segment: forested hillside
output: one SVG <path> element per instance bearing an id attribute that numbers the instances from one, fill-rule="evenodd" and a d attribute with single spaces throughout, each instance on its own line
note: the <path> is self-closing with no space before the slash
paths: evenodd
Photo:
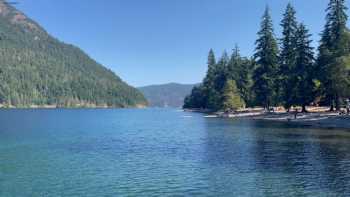
<path id="1" fill-rule="evenodd" d="M 140 87 L 139 89 L 144 95 L 148 101 L 150 106 L 153 107 L 182 107 L 184 103 L 184 99 L 191 91 L 194 86 L 194 85 L 181 84 L 173 83 L 168 83 L 170 84 L 154 85 L 144 87 Z"/>
<path id="2" fill-rule="evenodd" d="M 0 0 L 0 104 L 4 106 L 26 107 L 35 106 L 43 106 L 48 105 L 60 107 L 124 107 L 143 106 L 147 103 L 144 97 L 138 90 L 131 87 L 124 82 L 110 70 L 107 69 L 93 60 L 77 47 L 63 43 L 52 37 L 42 28 L 35 22 L 28 18 L 22 13 L 2 0 Z"/>
<path id="3" fill-rule="evenodd" d="M 346 26 L 348 18 L 347 13 L 348 9 L 345 5 L 345 0 L 330 0 L 326 12 L 326 23 L 322 32 L 317 56 L 312 45 L 311 36 L 305 24 L 297 22 L 296 9 L 289 3 L 287 6 L 281 22 L 282 34 L 281 38 L 276 38 L 274 31 L 273 22 L 267 7 L 263 15 L 254 53 L 251 58 L 242 57 L 237 46 L 230 58 L 226 51 L 217 62 L 213 51 L 211 50 L 208 57 L 208 72 L 201 86 L 195 87 L 192 92 L 185 100 L 184 108 L 202 108 L 216 111 L 221 110 L 227 111 L 247 107 L 261 106 L 267 109 L 276 106 L 284 106 L 287 111 L 294 106 L 301 106 L 303 113 L 307 111 L 306 105 L 317 105 L 330 106 L 330 110 L 340 110 L 350 96 L 350 32 Z"/>

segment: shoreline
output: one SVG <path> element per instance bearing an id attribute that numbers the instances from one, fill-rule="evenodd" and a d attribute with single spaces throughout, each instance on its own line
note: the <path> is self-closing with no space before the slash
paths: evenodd
<path id="1" fill-rule="evenodd" d="M 252 109 L 244 111 L 232 113 L 214 112 L 208 112 L 208 110 L 192 110 L 184 109 L 184 111 L 191 112 L 199 113 L 203 113 L 205 118 L 216 118 L 237 119 L 260 120 L 265 121 L 285 123 L 291 124 L 297 126 L 317 128 L 336 129 L 350 129 L 350 115 L 341 115 L 337 112 L 321 111 L 314 111 L 306 113 L 298 113 L 296 117 L 294 112 L 266 112 L 260 109 Z M 321 109 L 326 109 L 325 107 Z"/>
<path id="2" fill-rule="evenodd" d="M 312 112 L 308 113 L 299 113 L 295 120 L 293 113 L 285 113 L 281 114 L 277 113 L 270 113 L 248 118 L 255 120 L 260 120 L 285 123 L 297 126 L 316 128 L 335 129 L 350 129 L 350 115 L 339 115 L 339 113 L 329 112 Z"/>
<path id="3" fill-rule="evenodd" d="M 41 109 L 80 109 L 143 109 L 148 107 L 145 105 L 128 106 L 124 107 L 103 106 L 72 106 L 70 107 L 66 106 L 48 105 L 39 105 L 23 106 L 19 107 L 15 106 L 8 106 L 0 105 L 0 110 L 9 110 L 14 109 L 23 110 L 36 109 L 40 110 Z"/>

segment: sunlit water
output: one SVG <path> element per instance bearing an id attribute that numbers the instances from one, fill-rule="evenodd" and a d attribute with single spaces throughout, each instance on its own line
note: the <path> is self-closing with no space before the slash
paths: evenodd
<path id="1" fill-rule="evenodd" d="M 206 119 L 201 114 L 187 113 L 171 109 L 147 109 L 143 110 L 0 110 L 0 196 L 179 196 L 350 196 L 350 132 L 345 130 L 336 130 L 297 128 L 283 124 L 242 120 Z"/>

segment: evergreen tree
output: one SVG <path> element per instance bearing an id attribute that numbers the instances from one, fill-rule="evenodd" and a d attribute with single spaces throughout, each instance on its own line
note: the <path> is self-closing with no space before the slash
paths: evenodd
<path id="1" fill-rule="evenodd" d="M 215 90 L 219 92 L 222 92 L 223 88 L 225 85 L 227 78 L 229 74 L 228 73 L 228 69 L 229 57 L 226 51 L 225 50 L 223 54 L 221 57 L 218 62 L 216 67 L 215 78 Z"/>
<path id="2" fill-rule="evenodd" d="M 236 109 L 243 103 L 238 101 L 243 99 L 249 105 L 261 105 L 268 109 L 273 105 L 283 103 L 287 109 L 293 106 L 302 106 L 304 113 L 308 104 L 312 102 L 322 94 L 322 102 L 326 102 L 339 110 L 342 98 L 350 97 L 350 33 L 346 26 L 347 18 L 345 0 L 330 0 L 327 10 L 326 24 L 322 36 L 319 48 L 319 55 L 315 65 L 313 48 L 311 46 L 310 34 L 303 24 L 298 25 L 295 17 L 296 12 L 290 3 L 287 7 L 281 25 L 283 29 L 281 41 L 281 52 L 278 57 L 278 46 L 274 35 L 272 21 L 267 7 L 262 19 L 261 26 L 256 43 L 256 48 L 253 59 L 249 60 L 241 56 L 237 45 L 229 59 L 226 52 L 216 63 L 214 54 L 211 49 L 208 59 L 208 72 L 201 86 L 195 88 L 190 96 L 186 98 L 186 102 L 192 105 L 214 110 L 222 109 L 227 110 Z M 21 102 L 27 98 L 17 97 L 13 94 L 9 99 L 13 102 Z M 6 92 L 5 87 L 0 93 Z M 48 85 L 43 85 L 44 90 Z M 253 97 L 255 102 L 251 102 Z"/>
<path id="3" fill-rule="evenodd" d="M 330 0 L 327 10 L 326 23 L 324 30 L 323 30 L 319 48 L 318 67 L 318 71 L 319 78 L 322 82 L 324 94 L 328 101 L 331 106 L 331 110 L 333 110 L 335 106 L 338 111 L 340 108 L 340 99 L 345 96 L 344 91 L 349 85 L 346 80 L 348 77 L 347 67 L 343 60 L 347 56 L 349 55 L 349 35 L 348 31 L 346 27 L 347 18 L 345 0 Z"/>
<path id="4" fill-rule="evenodd" d="M 222 108 L 223 101 L 223 97 L 222 95 L 228 73 L 227 70 L 229 58 L 225 51 L 222 56 L 216 64 L 215 62 L 215 58 L 214 54 L 212 50 L 210 50 L 208 58 L 208 71 L 202 85 L 193 89 L 192 94 L 185 98 L 185 103 L 184 108 L 203 108 L 216 111 Z"/>
<path id="5" fill-rule="evenodd" d="M 267 7 L 263 16 L 261 25 L 261 29 L 258 33 L 259 38 L 256 42 L 256 51 L 254 57 L 257 64 L 253 76 L 254 82 L 253 89 L 256 95 L 257 102 L 263 106 L 268 109 L 273 103 L 275 95 L 275 85 L 276 74 L 278 62 L 278 48 L 276 40 L 274 36 L 272 20 L 269 13 L 269 9 Z"/>
<path id="6" fill-rule="evenodd" d="M 213 50 L 211 49 L 210 49 L 208 57 L 208 61 L 207 62 L 208 68 L 206 76 L 204 80 L 204 86 L 209 88 L 213 87 L 213 82 L 215 77 L 216 63 L 215 55 Z"/>
<path id="7" fill-rule="evenodd" d="M 237 44 L 233 50 L 232 54 L 229 61 L 227 71 L 228 69 L 228 78 L 233 79 L 235 80 L 239 78 L 239 70 L 242 62 L 240 61 L 242 60 L 240 55 L 239 46 L 238 48 Z"/>
<path id="8" fill-rule="evenodd" d="M 296 91 L 293 97 L 297 99 L 292 102 L 297 105 L 302 106 L 302 112 L 306 112 L 306 106 L 311 103 L 314 99 L 315 95 L 315 87 L 313 75 L 314 69 L 313 67 L 314 63 L 314 56 L 313 47 L 311 46 L 312 40 L 310 40 L 311 35 L 309 33 L 304 24 L 300 24 L 296 33 L 297 37 L 296 42 L 296 49 L 295 51 L 297 56 L 296 61 L 296 66 L 293 72 L 296 76 Z"/>
<path id="9" fill-rule="evenodd" d="M 211 103 L 215 104 L 213 106 L 209 106 L 209 109 L 216 110 L 218 110 L 222 108 L 223 96 L 222 98 L 223 89 L 227 80 L 228 70 L 227 71 L 229 59 L 227 52 L 225 50 L 222 56 L 217 63 L 215 71 L 214 88 L 213 92 L 215 92 L 215 93 L 212 97 L 213 102 Z"/>
<path id="10" fill-rule="evenodd" d="M 240 55 L 239 47 L 236 45 L 231 56 L 228 66 L 227 71 L 228 69 L 228 74 L 227 79 L 231 79 L 235 81 L 237 85 L 237 87 L 241 96 L 247 104 L 249 102 L 250 96 L 249 92 L 250 90 L 250 79 L 249 81 L 250 73 L 250 62 L 248 59 L 244 58 Z"/>
<path id="11" fill-rule="evenodd" d="M 203 108 L 214 110 L 216 110 L 219 108 L 220 98 L 220 92 L 218 91 L 217 84 L 218 73 L 220 72 L 220 69 L 217 64 L 215 59 L 215 55 L 212 49 L 209 51 L 208 60 L 208 71 L 203 83 L 204 85 L 204 92 L 205 100 Z"/>
<path id="12" fill-rule="evenodd" d="M 203 108 L 211 109 L 212 108 L 216 108 L 219 93 L 216 91 L 215 86 L 216 73 L 218 72 L 217 69 L 218 69 L 216 63 L 215 55 L 212 49 L 210 49 L 208 57 L 207 66 L 208 64 L 208 70 L 205 78 L 203 82 L 203 89 L 204 93 L 203 94 L 205 97 Z"/>
<path id="13" fill-rule="evenodd" d="M 281 40 L 280 66 L 279 73 L 279 89 L 278 93 L 280 93 L 280 99 L 282 99 L 284 105 L 287 110 L 292 106 L 294 98 L 293 97 L 293 92 L 295 86 L 296 81 L 294 76 L 295 74 L 294 72 L 296 64 L 296 40 L 297 26 L 296 15 L 295 17 L 296 12 L 290 3 L 289 3 L 283 16 L 283 21 L 282 19 L 281 25 L 283 30 L 282 34 L 283 36 Z"/>
<path id="14" fill-rule="evenodd" d="M 193 88 L 191 94 L 185 98 L 184 105 L 183 107 L 186 108 L 199 109 L 203 109 L 205 106 L 205 102 L 204 87 L 201 85 L 200 85 Z"/>
<path id="15" fill-rule="evenodd" d="M 244 107 L 245 105 L 243 100 L 240 95 L 235 82 L 234 80 L 227 80 L 223 90 L 223 110 L 226 111 L 237 110 Z"/>

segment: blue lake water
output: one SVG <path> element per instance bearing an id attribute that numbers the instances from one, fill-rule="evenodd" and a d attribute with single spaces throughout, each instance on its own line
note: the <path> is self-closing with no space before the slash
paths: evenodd
<path id="1" fill-rule="evenodd" d="M 350 196 L 350 131 L 304 128 L 278 123 L 244 120 L 206 119 L 201 114 L 182 112 L 175 109 L 151 109 L 134 110 L 0 110 L 0 196 L 153 196 Z"/>

